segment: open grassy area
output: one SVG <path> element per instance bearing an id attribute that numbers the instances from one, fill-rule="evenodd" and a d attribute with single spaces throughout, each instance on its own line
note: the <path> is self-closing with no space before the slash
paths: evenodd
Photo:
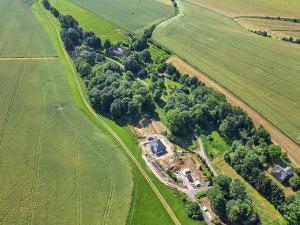
<path id="1" fill-rule="evenodd" d="M 290 1 L 275 0 L 223 0 L 221 5 L 219 0 L 186 0 L 189 2 L 196 4 L 201 5 L 226 15 L 233 16 L 253 16 L 257 15 L 262 16 L 279 16 L 284 17 L 299 18 L 300 4 L 299 0 L 288 0 Z"/>
<path id="2" fill-rule="evenodd" d="M 70 14 L 76 19 L 85 30 L 92 30 L 101 37 L 102 41 L 109 39 L 113 42 L 121 41 L 126 39 L 126 31 L 109 21 L 105 19 L 99 15 L 97 15 L 92 12 L 80 7 L 72 2 L 71 0 L 50 0 L 49 2 L 62 13 L 66 15 Z"/>
<path id="3" fill-rule="evenodd" d="M 71 1 L 88 10 L 96 14 L 129 31 L 137 33 L 141 32 L 146 28 L 153 24 L 158 23 L 174 14 L 174 7 L 171 5 L 160 2 L 162 1 L 144 0 L 143 1 L 137 0 L 113 0 L 115 1 L 107 0 L 71 0 Z"/>
<path id="4" fill-rule="evenodd" d="M 224 86 L 235 94 L 274 124 L 289 136 L 296 142 L 300 143 L 300 119 L 299 115 L 300 109 L 300 50 L 300 46 L 259 36 L 248 31 L 236 23 L 232 19 L 198 6 L 184 1 L 182 3 L 184 10 L 184 16 L 177 19 L 166 26 L 162 26 L 154 32 L 154 39 L 173 51 L 176 54 Z"/>
<path id="5" fill-rule="evenodd" d="M 214 161 L 213 166 L 217 173 L 226 175 L 232 178 L 232 179 L 237 178 L 241 180 L 245 186 L 246 187 L 246 191 L 249 196 L 252 200 L 257 210 L 261 220 L 262 224 L 263 225 L 285 225 L 286 223 L 285 219 L 282 216 L 276 209 L 249 184 L 240 176 L 237 174 L 235 170 L 226 163 L 223 159 L 219 158 Z"/>
<path id="6" fill-rule="evenodd" d="M 72 90 L 59 59 L 17 60 L 4 61 L 0 60 L 0 172 L 0 212 L 1 224 L 62 224 L 66 225 L 83 224 L 125 224 L 127 219 L 130 206 L 133 187 L 133 179 L 132 170 L 126 157 L 109 137 L 91 123 L 75 102 Z M 5 45 L 10 47 L 6 53 L 16 56 L 24 56 L 58 54 L 52 45 L 50 40 L 31 10 L 31 2 L 17 1 L 1 1 L 1 10 L 6 9 L 3 13 L 1 19 L 16 20 L 17 28 L 13 26 L 9 27 L 4 24 L 6 31 L 1 33 L 1 37 L 12 33 L 17 37 L 8 39 Z M 22 41 L 14 43 L 17 38 Z M 22 16 L 16 17 L 19 11 Z"/>
<path id="7" fill-rule="evenodd" d="M 230 150 L 230 146 L 228 146 L 224 140 L 220 135 L 218 132 L 214 131 L 209 135 L 205 136 L 206 135 L 202 135 L 201 138 L 203 141 L 206 154 L 210 159 L 213 159 L 219 156 L 222 156 L 226 151 Z"/>

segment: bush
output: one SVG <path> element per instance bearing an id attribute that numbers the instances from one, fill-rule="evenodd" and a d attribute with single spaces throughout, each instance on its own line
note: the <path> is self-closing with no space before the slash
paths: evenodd
<path id="1" fill-rule="evenodd" d="M 203 217 L 199 204 L 195 202 L 192 202 L 187 205 L 187 211 L 188 217 L 192 218 L 194 220 L 198 220 L 196 221 L 203 220 Z"/>
<path id="2" fill-rule="evenodd" d="M 289 183 L 293 190 L 296 191 L 300 190 L 300 177 L 297 175 L 294 176 L 289 179 Z"/>

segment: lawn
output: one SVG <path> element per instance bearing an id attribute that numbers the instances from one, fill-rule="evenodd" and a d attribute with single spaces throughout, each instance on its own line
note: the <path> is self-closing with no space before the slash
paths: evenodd
<path id="1" fill-rule="evenodd" d="M 133 200 L 131 203 L 130 212 L 127 220 L 127 224 L 141 224 L 154 225 L 165 224 L 163 225 L 174 224 L 162 205 L 150 187 L 133 162 L 130 160 L 133 172 L 134 189 L 133 194 Z M 98 117 L 103 120 L 114 130 L 122 140 L 130 149 L 138 161 L 142 166 L 155 185 L 171 207 L 182 224 L 193 225 L 197 223 L 188 218 L 186 214 L 185 208 L 178 198 L 176 192 L 160 183 L 144 163 L 136 138 L 127 126 L 121 126 L 110 120 L 101 116 Z M 72 93 L 80 109 L 90 120 L 94 124 L 105 134 L 110 135 L 112 139 L 120 148 L 120 152 L 125 147 L 121 147 L 120 142 L 113 138 L 106 128 L 104 128 L 97 118 L 92 115 L 83 101 L 76 86 L 74 78 L 72 74 L 71 68 L 67 60 L 63 55 L 62 49 L 60 47 L 55 31 L 49 22 L 45 17 L 39 7 L 37 9 L 40 14 L 39 18 L 47 30 L 53 43 L 60 57 L 65 70 L 66 74 L 71 86 Z M 123 209 L 125 205 L 119 202 L 119 206 Z M 58 22 L 54 25 L 58 26 Z"/>
<path id="2" fill-rule="evenodd" d="M 210 159 L 213 159 L 219 156 L 222 156 L 226 151 L 230 150 L 230 146 L 228 146 L 224 140 L 220 135 L 218 132 L 214 131 L 209 135 L 202 135 L 201 138 L 203 140 L 205 151 L 207 155 Z"/>
<path id="3" fill-rule="evenodd" d="M 113 42 L 121 41 L 126 39 L 126 31 L 111 22 L 96 14 L 83 8 L 82 8 L 75 4 L 70 0 L 64 0 L 66 1 L 58 0 L 50 0 L 49 2 L 62 13 L 66 15 L 69 14 L 73 16 L 85 30 L 92 30 L 101 37 L 102 41 L 109 39 Z"/>
<path id="4" fill-rule="evenodd" d="M 220 12 L 226 15 L 233 16 L 279 16 L 284 17 L 299 18 L 300 4 L 299 0 L 288 0 L 290 1 L 275 0 L 223 0 L 221 5 L 219 0 L 186 0 L 189 2 L 207 7 L 215 11 Z"/>
<path id="5" fill-rule="evenodd" d="M 153 24 L 159 23 L 161 21 L 173 15 L 175 11 L 173 5 L 166 4 L 160 1 L 148 0 L 125 0 L 127 1 L 121 0 L 70 0 L 83 8 L 84 8 L 98 15 L 127 30 L 131 32 L 140 33 L 146 28 Z"/>
<path id="6" fill-rule="evenodd" d="M 252 200 L 257 210 L 261 220 L 262 224 L 263 225 L 285 225 L 286 223 L 285 219 L 282 216 L 276 209 L 249 184 L 241 177 L 237 174 L 235 170 L 226 163 L 223 159 L 219 158 L 214 161 L 213 166 L 217 173 L 226 175 L 234 179 L 234 178 L 238 178 L 239 179 L 243 182 L 246 187 L 246 191 L 249 196 Z"/>
<path id="7" fill-rule="evenodd" d="M 59 59 L 21 60 L 4 61 L 0 60 L 0 190 L 0 212 L 1 224 L 62 224 L 66 225 L 83 224 L 125 224 L 130 207 L 134 180 L 131 167 L 126 157 L 108 136 L 91 123 L 75 102 L 72 90 Z M 23 16 L 17 17 L 17 29 L 13 26 L 7 28 L 5 33 L 1 33 L 1 37 L 11 33 L 19 39 L 21 43 L 12 43 L 16 38 L 8 39 L 7 44 L 8 48 L 6 54 L 17 56 L 25 56 L 58 54 L 53 47 L 49 38 L 37 19 L 31 11 L 31 2 L 18 1 L 1 1 L 0 9 L 6 8 L 2 18 L 13 19 L 19 13 Z M 24 40 L 31 40 L 35 43 L 29 44 Z"/>
<path id="8" fill-rule="evenodd" d="M 285 42 L 259 36 L 248 31 L 242 27 L 230 18 L 190 3 L 184 1 L 182 4 L 184 8 L 184 16 L 174 21 L 166 26 L 162 26 L 154 32 L 154 39 L 197 68 L 224 86 L 235 94 L 274 124 L 295 141 L 300 143 L 300 119 L 299 115 L 300 109 L 300 50 L 300 46 Z"/>

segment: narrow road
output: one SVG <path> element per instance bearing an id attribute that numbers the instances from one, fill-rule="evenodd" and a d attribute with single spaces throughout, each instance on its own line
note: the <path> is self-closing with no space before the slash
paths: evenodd
<path id="1" fill-rule="evenodd" d="M 198 153 L 200 157 L 204 159 L 211 172 L 212 172 L 214 176 L 215 176 L 219 175 L 217 173 L 212 166 L 207 156 L 206 155 L 204 148 L 203 142 L 202 142 L 201 138 L 196 136 L 199 147 L 199 149 Z"/>
<path id="2" fill-rule="evenodd" d="M 38 3 L 43 12 L 45 16 L 51 24 L 55 31 L 58 42 L 63 53 L 65 59 L 69 65 L 74 79 L 73 80 L 77 86 L 77 90 L 83 103 L 89 114 L 99 122 L 109 133 L 117 142 L 123 149 L 127 154 L 148 183 L 153 191 L 156 195 L 167 212 L 173 221 L 175 225 L 181 225 L 181 223 L 176 216 L 172 209 L 168 204 L 157 188 L 143 168 L 127 146 L 114 130 L 104 121 L 104 119 L 95 112 L 85 97 L 84 92 L 81 87 L 80 82 L 78 78 L 77 73 L 71 60 L 70 57 L 66 51 L 60 37 L 59 31 L 55 24 L 54 20 L 47 13 L 42 4 L 41 0 L 39 0 Z"/>

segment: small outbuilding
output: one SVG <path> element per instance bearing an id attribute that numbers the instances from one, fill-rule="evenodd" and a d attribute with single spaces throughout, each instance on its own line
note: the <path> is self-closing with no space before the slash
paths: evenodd
<path id="1" fill-rule="evenodd" d="M 191 173 L 189 168 L 185 168 L 181 170 L 182 174 L 185 176 L 186 176 Z"/>
<path id="2" fill-rule="evenodd" d="M 293 175 L 293 171 L 291 167 L 286 167 L 284 168 L 279 165 L 275 165 L 272 170 L 272 173 L 275 178 L 281 182 L 283 182 Z"/>
<path id="3" fill-rule="evenodd" d="M 201 182 L 199 180 L 195 180 L 194 183 L 194 185 L 197 189 L 197 187 L 201 187 Z"/>

